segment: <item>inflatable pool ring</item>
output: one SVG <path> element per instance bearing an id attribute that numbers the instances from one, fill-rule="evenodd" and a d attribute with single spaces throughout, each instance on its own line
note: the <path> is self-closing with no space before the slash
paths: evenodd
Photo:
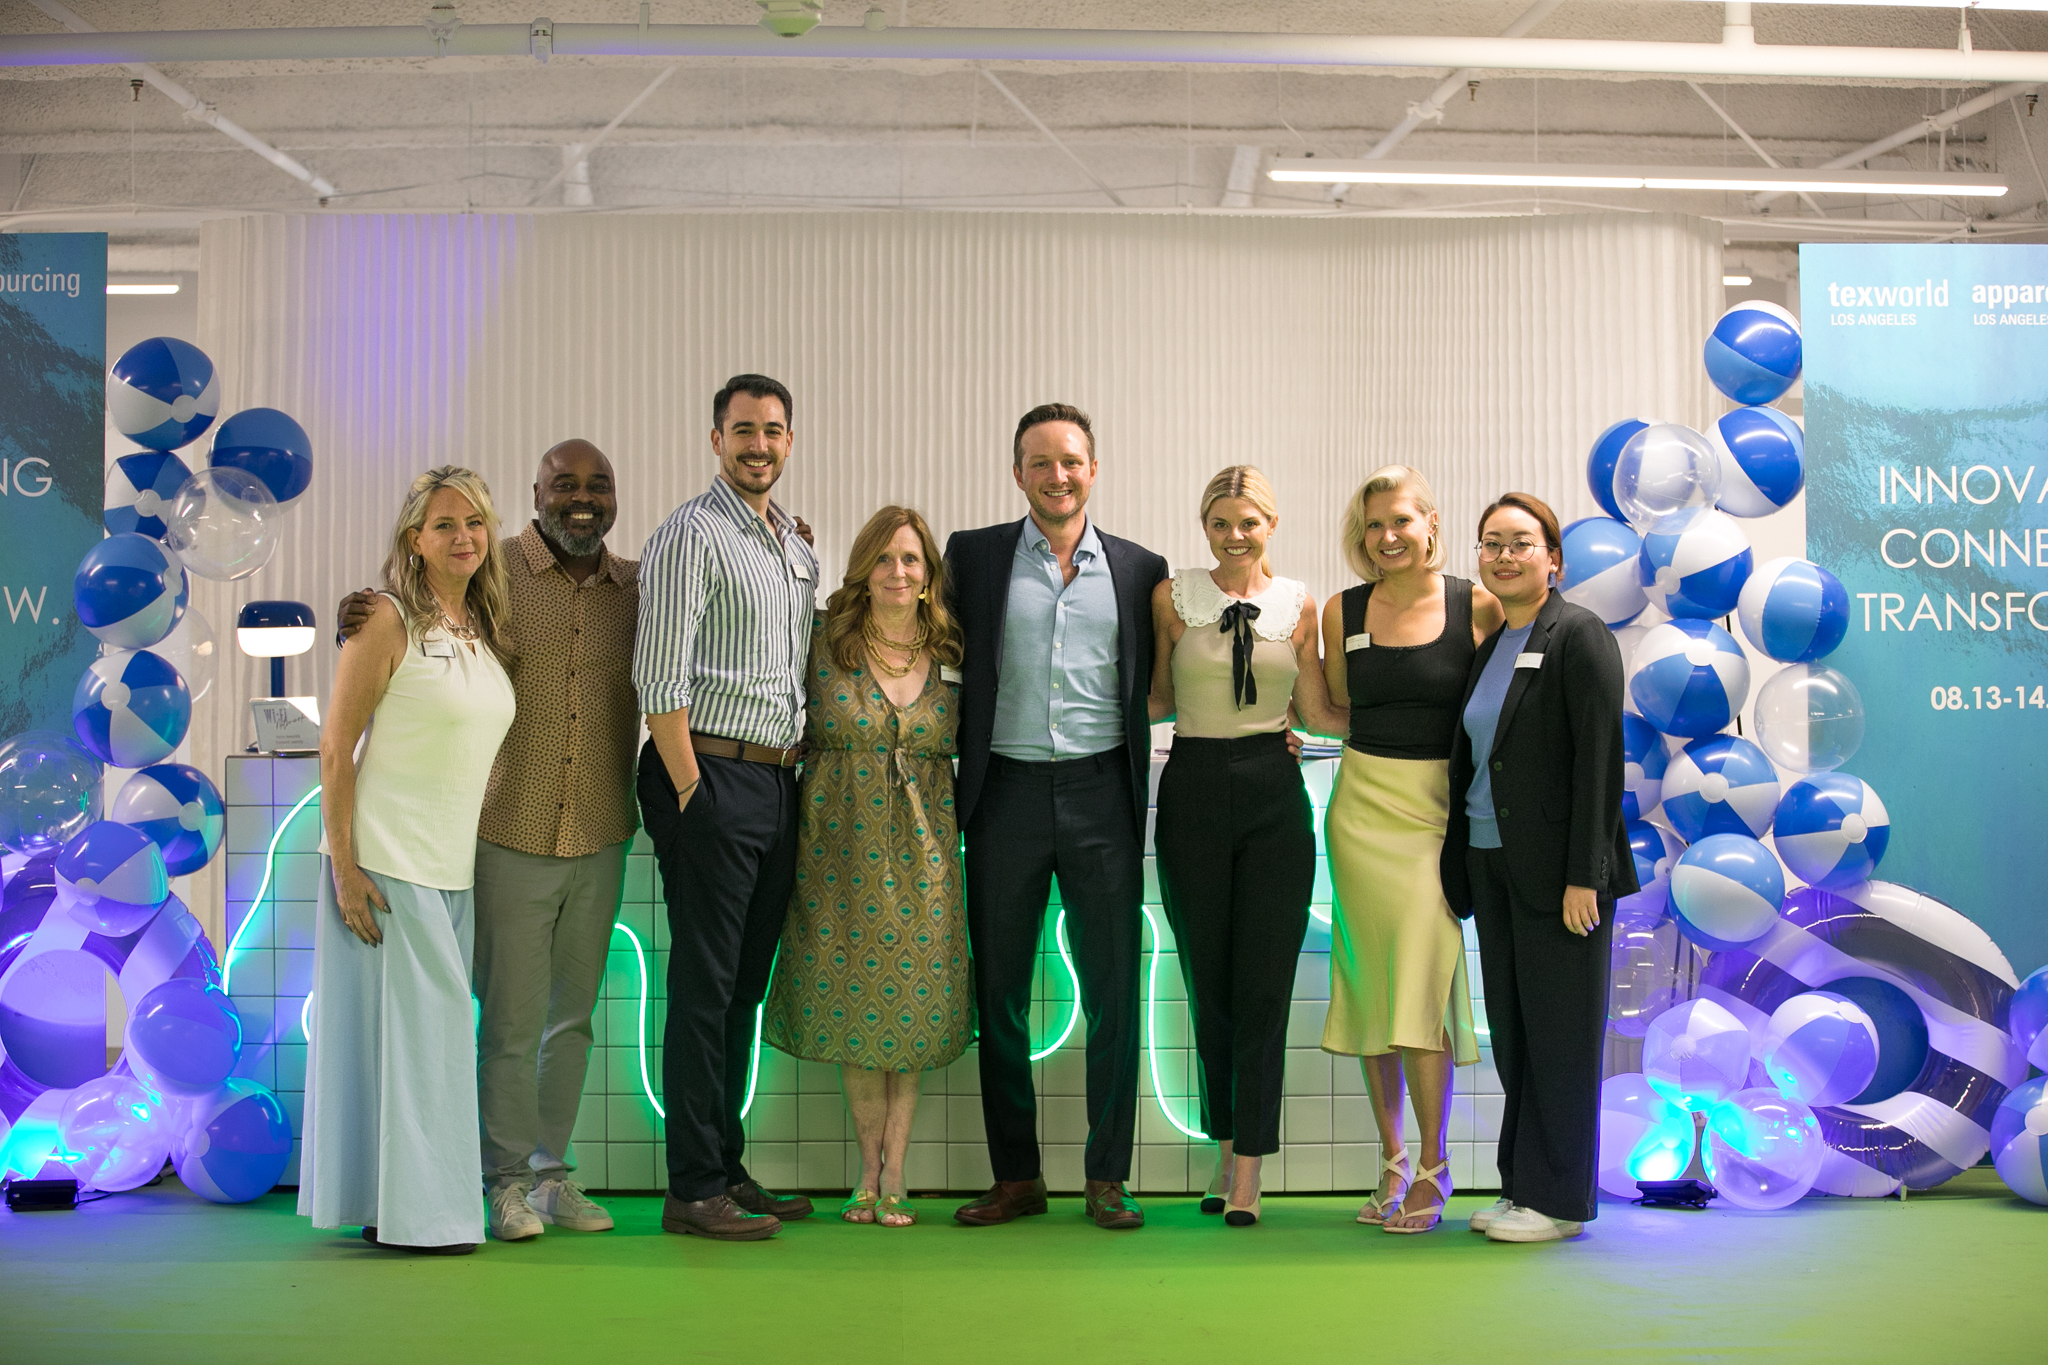
<path id="1" fill-rule="evenodd" d="M 9 877 L 0 900 L 0 997 L 7 996 L 6 985 L 19 970 L 45 953 L 83 953 L 97 959 L 118 978 L 124 998 L 131 1006 L 155 987 L 176 976 L 220 983 L 220 966 L 201 926 L 175 895 L 145 926 L 123 937 L 98 934 L 55 906 L 57 895 L 53 856 L 33 860 Z M 4 1036 L 0 1036 L 0 1133 L 20 1121 L 24 1112 L 46 1094 L 63 1095 L 37 1080 L 6 1052 Z"/>
<path id="2" fill-rule="evenodd" d="M 2017 978 L 2002 953 L 1984 931 L 1952 908 L 1902 885 L 1873 880 L 1837 893 L 1807 886 L 1789 894 L 1778 923 L 1763 937 L 1739 949 L 1716 953 L 1701 977 L 1701 993 L 1730 1009 L 1760 1037 L 1770 1014 L 1794 994 L 1822 988 L 1848 995 L 1878 1018 L 1884 1038 L 1878 1076 L 1854 1101 L 1815 1109 L 1829 1153 L 1815 1190 L 1838 1195 L 1876 1196 L 1935 1187 L 1979 1162 L 1990 1151 L 1990 1121 L 2009 1089 L 2026 1079 L 2028 1064 L 2006 1027 Z"/>

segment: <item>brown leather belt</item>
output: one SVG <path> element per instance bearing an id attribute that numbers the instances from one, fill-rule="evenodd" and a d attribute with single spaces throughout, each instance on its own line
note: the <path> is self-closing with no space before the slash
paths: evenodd
<path id="1" fill-rule="evenodd" d="M 734 740 L 692 731 L 689 736 L 695 753 L 785 768 L 796 766 L 804 756 L 804 745 L 781 748 Z"/>

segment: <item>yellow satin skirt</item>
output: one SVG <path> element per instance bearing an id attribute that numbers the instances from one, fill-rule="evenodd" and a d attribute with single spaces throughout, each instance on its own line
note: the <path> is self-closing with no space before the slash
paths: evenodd
<path id="1" fill-rule="evenodd" d="M 1325 833 L 1334 893 L 1329 1011 L 1321 1046 L 1326 1052 L 1351 1056 L 1381 1055 L 1399 1048 L 1440 1051 L 1448 1038 L 1457 1066 L 1478 1061 L 1462 931 L 1442 893 L 1439 865 L 1448 816 L 1448 761 L 1381 758 L 1346 746 L 1326 814 Z"/>

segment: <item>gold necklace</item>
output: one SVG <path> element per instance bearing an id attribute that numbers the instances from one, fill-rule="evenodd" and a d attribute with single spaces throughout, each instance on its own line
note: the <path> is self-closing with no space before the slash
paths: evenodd
<path id="1" fill-rule="evenodd" d="M 877 670 L 890 677 L 899 679 L 907 676 L 915 669 L 919 657 L 928 644 L 930 636 L 929 627 L 920 620 L 914 639 L 907 642 L 893 640 L 882 634 L 873 616 L 869 615 L 863 623 L 863 634 L 869 645 L 869 655 Z M 907 662 L 899 667 L 883 658 L 880 651 L 884 647 L 907 653 L 909 657 Z"/>

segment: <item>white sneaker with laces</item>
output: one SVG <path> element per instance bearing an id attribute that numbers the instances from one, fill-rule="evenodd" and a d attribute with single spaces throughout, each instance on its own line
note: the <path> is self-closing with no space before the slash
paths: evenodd
<path id="1" fill-rule="evenodd" d="M 1527 1206 L 1516 1206 L 1512 1210 L 1493 1219 L 1487 1228 L 1486 1235 L 1492 1241 L 1527 1243 L 1569 1239 L 1581 1235 L 1585 1229 L 1582 1222 L 1553 1219 Z"/>
<path id="2" fill-rule="evenodd" d="M 525 1203 L 539 1221 L 578 1231 L 604 1231 L 613 1229 L 614 1221 L 610 1213 L 585 1196 L 581 1186 L 564 1176 L 544 1177 L 525 1197 Z"/>
<path id="3" fill-rule="evenodd" d="M 1511 1212 L 1514 1206 L 1511 1201 L 1504 1197 L 1484 1208 L 1476 1211 L 1470 1216 L 1468 1225 L 1473 1232 L 1484 1233 L 1495 1220 Z"/>
<path id="4" fill-rule="evenodd" d="M 522 1182 L 514 1180 L 497 1185 L 488 1191 L 488 1231 L 490 1236 L 502 1241 L 528 1240 L 544 1233 L 542 1221 L 527 1204 L 527 1186 Z"/>

